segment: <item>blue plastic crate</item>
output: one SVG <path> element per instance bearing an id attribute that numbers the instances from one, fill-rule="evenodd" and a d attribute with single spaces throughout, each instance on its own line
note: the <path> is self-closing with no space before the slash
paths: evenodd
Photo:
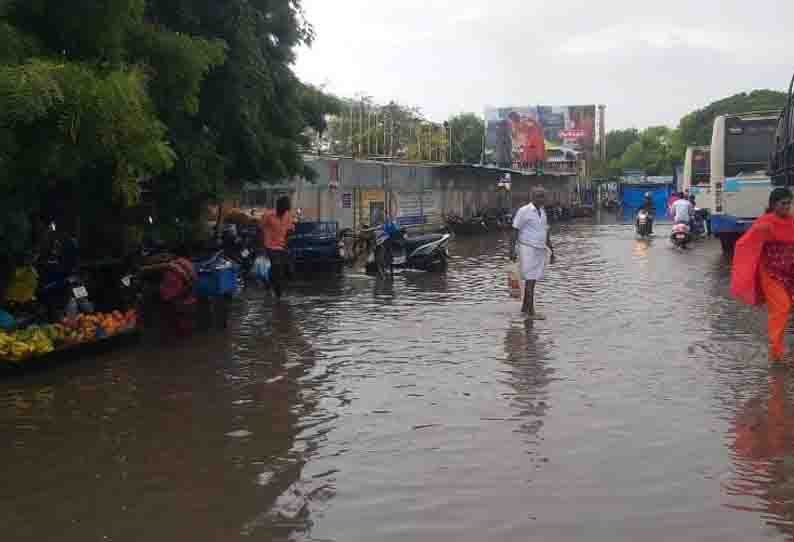
<path id="1" fill-rule="evenodd" d="M 228 267 L 221 269 L 198 271 L 197 294 L 202 297 L 215 297 L 230 294 L 236 290 L 238 282 L 237 279 L 237 270 L 233 267 Z"/>

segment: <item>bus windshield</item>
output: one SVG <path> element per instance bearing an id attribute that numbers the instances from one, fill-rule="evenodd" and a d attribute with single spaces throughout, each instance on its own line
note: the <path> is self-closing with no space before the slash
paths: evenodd
<path id="1" fill-rule="evenodd" d="M 726 119 L 725 164 L 725 177 L 733 177 L 742 174 L 747 175 L 760 172 L 766 172 L 770 153 L 773 147 L 775 134 L 777 127 L 777 118 L 761 118 L 745 119 L 733 117 Z"/>

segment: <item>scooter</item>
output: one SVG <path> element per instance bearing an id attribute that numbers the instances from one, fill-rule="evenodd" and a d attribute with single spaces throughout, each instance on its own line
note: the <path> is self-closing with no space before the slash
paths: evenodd
<path id="1" fill-rule="evenodd" d="M 637 235 L 641 237 L 649 237 L 653 233 L 652 228 L 653 220 L 648 211 L 642 208 L 637 214 L 635 226 Z"/>
<path id="2" fill-rule="evenodd" d="M 446 271 L 449 257 L 448 246 L 452 235 L 447 233 L 413 236 L 407 235 L 404 229 L 400 229 L 391 235 L 387 234 L 382 227 L 377 230 L 374 246 L 368 258 L 366 267 L 368 273 L 377 273 L 382 275 L 396 267 L 415 269 L 427 271 Z"/>
<path id="3" fill-rule="evenodd" d="M 707 224 L 708 211 L 704 209 L 700 209 L 696 208 L 692 221 L 692 232 L 693 236 L 700 238 L 707 236 L 707 231 L 706 222 Z"/>
<path id="4" fill-rule="evenodd" d="M 244 236 L 235 235 L 230 232 L 224 232 L 222 243 L 223 255 L 229 260 L 239 267 L 238 280 L 238 285 L 241 289 L 245 287 L 254 265 L 256 257 L 255 242 L 255 236 L 251 238 Z"/>
<path id="5" fill-rule="evenodd" d="M 692 236 L 689 225 L 682 223 L 678 223 L 673 226 L 670 238 L 674 246 L 681 249 L 686 249 L 688 244 L 692 241 Z"/>
<path id="6" fill-rule="evenodd" d="M 79 273 L 79 249 L 76 240 L 70 237 L 65 239 L 63 243 L 59 240 L 54 241 L 49 252 L 44 260 L 38 267 L 38 273 L 41 278 L 37 292 L 37 297 L 46 308 L 50 321 L 58 321 L 65 317 L 73 317 L 80 313 L 94 313 L 94 307 L 90 300 L 88 290 L 83 279 Z M 54 223 L 49 227 L 53 233 L 57 230 Z"/>

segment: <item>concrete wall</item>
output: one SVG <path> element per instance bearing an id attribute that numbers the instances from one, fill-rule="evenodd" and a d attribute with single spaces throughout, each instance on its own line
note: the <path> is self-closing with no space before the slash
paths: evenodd
<path id="1" fill-rule="evenodd" d="M 294 200 L 293 207 L 302 209 L 305 219 L 337 220 L 342 228 L 351 227 L 380 218 L 386 210 L 406 224 L 414 222 L 441 223 L 445 214 L 453 214 L 468 217 L 480 210 L 506 208 L 513 209 L 527 203 L 532 187 L 542 186 L 546 189 L 548 201 L 566 206 L 573 206 L 577 186 L 576 177 L 532 176 L 512 175 L 512 191 L 497 190 L 497 184 L 502 172 L 461 165 L 428 165 L 387 163 L 318 157 L 306 157 L 307 163 L 318 174 L 314 183 L 299 178 L 288 183 Z"/>

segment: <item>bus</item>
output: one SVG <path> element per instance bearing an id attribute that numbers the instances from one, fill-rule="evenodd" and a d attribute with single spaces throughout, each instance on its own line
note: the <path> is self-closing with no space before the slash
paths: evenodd
<path id="1" fill-rule="evenodd" d="M 710 152 L 710 146 L 689 146 L 686 151 L 682 180 L 680 184 L 680 189 L 696 196 L 696 203 L 699 208 L 706 209 L 713 212 L 713 195 L 710 184 L 711 175 Z"/>
<path id="2" fill-rule="evenodd" d="M 775 147 L 770 162 L 770 172 L 773 185 L 791 187 L 794 183 L 794 78 L 792 78 L 785 107 L 779 119 L 775 140 Z"/>
<path id="3" fill-rule="evenodd" d="M 766 111 L 718 116 L 714 122 L 711 149 L 711 178 L 710 183 L 714 206 L 711 212 L 711 231 L 721 241 L 724 252 L 731 252 L 736 241 L 765 210 L 772 185 L 768 170 L 769 158 L 774 146 L 780 111 Z"/>

